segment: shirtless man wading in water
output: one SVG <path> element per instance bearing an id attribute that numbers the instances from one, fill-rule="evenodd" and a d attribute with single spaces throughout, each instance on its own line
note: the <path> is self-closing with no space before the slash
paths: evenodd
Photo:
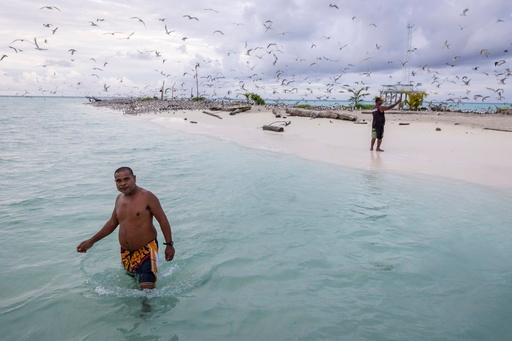
<path id="1" fill-rule="evenodd" d="M 157 197 L 149 191 L 137 186 L 135 176 L 129 167 L 121 167 L 114 172 L 116 186 L 120 193 L 116 199 L 115 206 L 111 217 L 99 231 L 89 239 L 82 242 L 77 246 L 77 252 L 85 253 L 97 242 L 110 234 L 119 226 L 119 240 L 121 248 L 121 261 L 126 271 L 138 280 L 141 289 L 154 289 L 156 280 L 158 244 L 157 239 L 157 232 L 153 224 L 153 216 L 158 221 L 164 237 L 165 253 L 165 259 L 171 262 L 175 253 L 170 225 Z"/>

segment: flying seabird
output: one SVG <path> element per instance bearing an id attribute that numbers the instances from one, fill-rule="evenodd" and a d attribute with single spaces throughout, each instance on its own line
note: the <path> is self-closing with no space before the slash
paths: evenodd
<path id="1" fill-rule="evenodd" d="M 145 23 L 141 18 L 137 17 L 133 16 L 135 17 L 130 17 L 130 19 L 134 19 L 138 21 L 144 25 L 146 28 L 146 24 Z"/>
<path id="2" fill-rule="evenodd" d="M 46 50 L 48 49 L 44 49 L 39 46 L 37 42 L 36 37 L 34 37 L 34 42 L 37 50 Z"/>
<path id="3" fill-rule="evenodd" d="M 165 25 L 164 24 L 165 31 L 167 35 L 169 35 L 174 32 L 176 31 L 173 30 L 168 30 L 167 26 Z"/>
<path id="4" fill-rule="evenodd" d="M 57 9 L 55 10 L 61 11 L 58 7 L 54 6 L 44 6 L 39 9 L 46 9 L 50 10 Z"/>
<path id="5" fill-rule="evenodd" d="M 16 53 L 24 51 L 18 48 L 16 48 L 12 46 L 7 46 L 10 48 L 14 50 L 15 52 Z"/>
<path id="6" fill-rule="evenodd" d="M 197 17 L 193 16 L 186 14 L 188 15 L 183 15 L 183 17 L 188 18 L 190 20 L 194 20 L 199 21 L 199 19 Z"/>

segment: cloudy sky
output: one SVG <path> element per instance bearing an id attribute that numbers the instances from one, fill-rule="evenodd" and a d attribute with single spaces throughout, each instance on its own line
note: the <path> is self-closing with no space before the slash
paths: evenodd
<path id="1" fill-rule="evenodd" d="M 0 17 L 0 95 L 92 95 L 99 96 L 156 95 L 165 80 L 166 96 L 189 96 L 196 93 L 195 71 L 197 70 L 200 96 L 238 98 L 248 90 L 273 99 L 348 99 L 347 87 L 369 87 L 370 95 L 377 95 L 383 84 L 413 83 L 416 88 L 427 91 L 431 100 L 482 102 L 512 102 L 512 2 L 508 0 L 430 0 L 388 0 L 384 1 L 342 0 L 269 0 L 252 1 L 99 0 L 81 1 L 63 0 L 45 1 L 19 0 L 3 2 Z"/>

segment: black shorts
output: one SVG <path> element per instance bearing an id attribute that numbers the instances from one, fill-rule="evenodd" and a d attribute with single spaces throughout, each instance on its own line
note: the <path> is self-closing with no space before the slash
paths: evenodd
<path id="1" fill-rule="evenodd" d="M 384 126 L 376 126 L 372 128 L 372 138 L 374 138 L 379 139 L 379 140 L 383 138 L 384 128 Z"/>

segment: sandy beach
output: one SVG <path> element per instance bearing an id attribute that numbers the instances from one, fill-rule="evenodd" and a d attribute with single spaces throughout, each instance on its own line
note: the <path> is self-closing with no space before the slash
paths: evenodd
<path id="1" fill-rule="evenodd" d="M 267 107 L 253 107 L 250 111 L 231 116 L 226 112 L 216 112 L 222 119 L 207 115 L 200 110 L 186 110 L 168 111 L 143 115 L 145 119 L 149 119 L 162 126 L 190 133 L 201 134 L 233 142 L 247 147 L 294 155 L 307 159 L 360 169 L 390 171 L 406 174 L 436 176 L 468 182 L 508 190 L 512 188 L 510 177 L 512 170 L 512 159 L 510 155 L 512 148 L 512 132 L 489 130 L 484 128 L 511 130 L 512 126 L 512 117 L 508 115 L 488 114 L 484 115 L 460 113 L 433 113 L 404 114 L 386 113 L 386 128 L 382 147 L 386 152 L 369 151 L 371 124 L 371 115 L 360 112 L 347 112 L 368 124 L 356 124 L 352 122 L 334 119 L 295 117 L 288 116 L 281 110 L 286 118 L 276 118 Z M 272 132 L 262 130 L 262 126 L 276 121 L 287 121 L 291 123 L 284 128 L 284 132 Z"/>

